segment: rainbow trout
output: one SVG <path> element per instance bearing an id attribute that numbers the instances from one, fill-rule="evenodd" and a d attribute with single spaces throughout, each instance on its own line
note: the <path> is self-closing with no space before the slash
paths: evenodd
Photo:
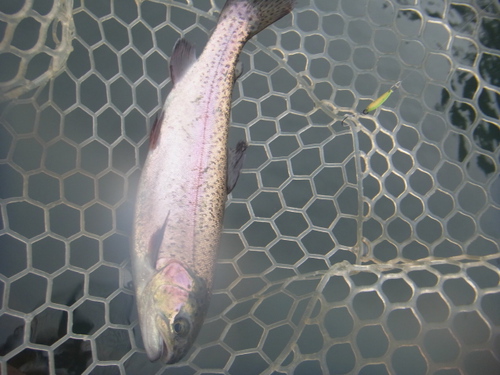
<path id="1" fill-rule="evenodd" d="M 162 359 L 165 363 L 174 363 L 182 359 L 193 343 L 202 325 L 210 300 L 214 268 L 227 195 L 236 183 L 247 143 L 240 142 L 235 150 L 227 150 L 227 143 L 231 97 L 238 57 L 244 45 L 252 36 L 290 12 L 295 0 L 228 0 L 221 12 L 218 23 L 201 56 L 197 60 L 193 46 L 183 39 L 178 41 L 171 56 L 170 71 L 173 87 L 151 131 L 150 147 L 138 188 L 134 226 L 132 263 L 140 325 L 145 349 L 150 360 Z"/>

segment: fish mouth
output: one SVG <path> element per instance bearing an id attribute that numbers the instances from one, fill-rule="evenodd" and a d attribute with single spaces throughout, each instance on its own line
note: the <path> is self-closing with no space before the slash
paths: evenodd
<path id="1" fill-rule="evenodd" d="M 160 321 L 160 326 L 164 328 L 160 330 L 161 343 L 162 341 L 161 349 L 158 358 L 161 358 L 162 361 L 167 364 L 172 364 L 178 362 L 181 358 L 175 350 L 175 344 L 173 339 L 169 336 L 170 330 L 166 328 L 169 327 L 168 318 L 164 314 L 160 314 L 159 318 L 161 322 Z"/>
<path id="2" fill-rule="evenodd" d="M 168 351 L 168 349 L 166 349 L 167 353 L 162 357 L 163 362 L 166 364 L 174 364 L 180 362 L 184 358 L 186 353 L 185 352 L 177 353 L 173 352 L 175 351 Z"/>
<path id="3" fill-rule="evenodd" d="M 163 344 L 161 352 L 159 356 L 164 364 L 174 364 L 180 361 L 184 358 L 190 347 L 189 345 L 186 346 L 178 343 L 175 339 L 169 340 L 168 338 L 162 337 Z"/>
<path id="4" fill-rule="evenodd" d="M 185 353 L 180 353 L 175 351 L 173 346 L 168 343 L 167 341 L 163 340 L 163 343 L 161 357 L 162 361 L 166 364 L 173 364 L 178 362 L 183 358 L 184 354 Z"/>
<path id="5" fill-rule="evenodd" d="M 178 354 L 177 356 L 172 345 L 169 345 L 163 337 L 161 337 L 160 341 L 158 346 L 154 348 L 146 348 L 146 353 L 148 358 L 151 362 L 155 362 L 159 360 L 166 364 L 173 364 L 177 362 L 182 358 Z"/>
<path id="6" fill-rule="evenodd" d="M 144 345 L 147 356 L 150 361 L 153 362 L 160 360 L 166 363 L 172 363 L 175 361 L 174 354 L 174 346 L 172 341 L 171 343 L 164 329 L 168 326 L 166 317 L 159 313 L 154 320 L 150 318 L 148 319 L 144 319 L 144 322 L 148 322 L 148 326 L 142 326 L 141 328 L 142 332 L 150 332 L 147 336 L 143 338 Z"/>
<path id="7" fill-rule="evenodd" d="M 166 353 L 164 340 L 159 332 L 155 332 L 155 333 L 150 335 L 150 339 L 144 337 L 143 339 L 145 351 L 148 358 L 152 363 L 164 357 L 165 353 Z M 159 340 L 154 339 L 155 335 Z"/>
<path id="8" fill-rule="evenodd" d="M 176 362 L 176 361 L 173 354 L 174 354 L 172 348 L 169 348 L 168 344 L 163 340 L 162 352 L 161 357 L 163 362 L 167 364 L 171 364 Z"/>

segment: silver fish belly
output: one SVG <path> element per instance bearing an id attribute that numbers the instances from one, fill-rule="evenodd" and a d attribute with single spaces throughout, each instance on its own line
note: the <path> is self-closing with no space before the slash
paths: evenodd
<path id="1" fill-rule="evenodd" d="M 229 0 L 223 8 L 218 23 L 201 56 L 197 60 L 192 46 L 183 39 L 177 43 L 171 56 L 170 69 L 173 88 L 166 101 L 161 115 L 152 129 L 149 151 L 140 180 L 137 196 L 132 248 L 132 263 L 140 325 L 145 349 L 150 360 L 162 359 L 165 363 L 176 363 L 187 353 L 201 328 L 208 307 L 213 280 L 213 274 L 227 194 L 238 178 L 228 175 L 228 165 L 237 174 L 247 144 L 240 143 L 228 161 L 227 139 L 231 96 L 237 59 L 245 43 L 255 34 L 290 12 L 293 6 L 293 0 Z"/>

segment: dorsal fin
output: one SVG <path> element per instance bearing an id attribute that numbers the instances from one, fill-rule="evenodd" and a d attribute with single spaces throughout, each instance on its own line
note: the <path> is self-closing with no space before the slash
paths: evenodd
<path id="1" fill-rule="evenodd" d="M 179 82 L 185 73 L 189 68 L 192 64 L 196 62 L 196 52 L 193 46 L 185 39 L 181 38 L 176 43 L 174 47 L 172 55 L 170 61 L 170 76 L 174 86 Z"/>
<path id="2" fill-rule="evenodd" d="M 164 116 L 164 112 L 162 109 L 157 115 L 151 129 L 149 143 L 149 148 L 151 149 L 155 149 L 158 143 L 159 135 L 160 135 L 161 125 L 163 121 Z"/>

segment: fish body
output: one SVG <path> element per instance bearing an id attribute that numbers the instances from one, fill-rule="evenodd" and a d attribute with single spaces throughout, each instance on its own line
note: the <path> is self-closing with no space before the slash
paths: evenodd
<path id="1" fill-rule="evenodd" d="M 228 0 L 221 12 L 218 23 L 201 56 L 197 60 L 192 45 L 182 39 L 175 45 L 170 62 L 170 70 L 173 87 L 151 132 L 150 148 L 138 187 L 132 245 L 132 263 L 140 325 L 145 349 L 150 360 L 162 359 L 165 363 L 176 363 L 187 353 L 201 328 L 208 307 L 213 280 L 213 275 L 228 190 L 232 189 L 238 178 L 233 176 L 241 166 L 246 145 L 242 141 L 233 152 L 228 152 L 227 145 L 231 97 L 238 57 L 245 43 L 255 34 L 290 12 L 293 6 L 293 0 Z M 228 179 L 228 165 L 232 170 Z M 233 157 L 228 162 L 228 154 Z"/>

